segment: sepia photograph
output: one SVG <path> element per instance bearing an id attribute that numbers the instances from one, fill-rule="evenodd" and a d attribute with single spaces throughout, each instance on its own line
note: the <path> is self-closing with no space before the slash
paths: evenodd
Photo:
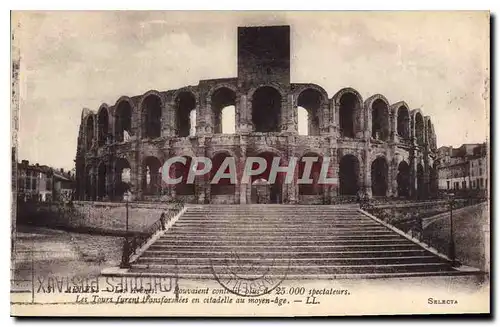
<path id="1" fill-rule="evenodd" d="M 490 314 L 490 188 L 490 12 L 481 11 L 11 11 L 11 218 L 10 307 L 12 316 L 77 316 L 216 317 L 239 316 L 265 317 Z"/>

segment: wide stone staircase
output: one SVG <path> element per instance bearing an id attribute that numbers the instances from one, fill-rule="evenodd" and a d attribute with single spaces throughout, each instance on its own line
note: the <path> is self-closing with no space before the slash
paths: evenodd
<path id="1" fill-rule="evenodd" d="M 285 275 L 289 278 L 365 278 L 448 275 L 464 275 L 472 272 L 453 268 L 450 262 L 359 211 L 356 207 L 305 205 L 208 205 L 187 207 L 185 213 L 132 263 L 126 275 L 175 275 L 186 278 L 213 278 L 214 274 L 226 274 L 251 275 L 263 269 L 270 275 Z"/>

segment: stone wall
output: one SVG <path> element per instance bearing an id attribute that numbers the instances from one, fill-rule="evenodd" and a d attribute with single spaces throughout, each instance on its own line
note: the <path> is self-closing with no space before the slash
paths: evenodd
<path id="1" fill-rule="evenodd" d="M 52 228 L 64 228 L 92 232 L 110 234 L 124 234 L 126 229 L 126 210 L 125 203 L 95 202 L 83 202 L 78 201 L 71 204 L 28 203 L 18 204 L 17 215 L 18 223 L 32 224 Z M 167 212 L 173 209 L 173 205 L 161 204 L 129 203 L 129 230 L 133 232 L 138 232 L 143 231 L 159 219 L 162 212 Z"/>

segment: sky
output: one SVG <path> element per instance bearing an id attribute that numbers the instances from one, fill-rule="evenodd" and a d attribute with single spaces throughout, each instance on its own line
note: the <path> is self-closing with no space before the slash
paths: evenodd
<path id="1" fill-rule="evenodd" d="M 140 95 L 151 89 L 162 91 L 197 84 L 200 79 L 236 77 L 237 26 L 291 25 L 291 83 L 317 83 L 327 91 L 330 98 L 342 87 L 354 87 L 365 99 L 380 92 L 392 103 L 404 100 L 411 109 L 420 108 L 425 115 L 429 115 L 435 127 L 438 145 L 459 146 L 464 143 L 484 142 L 489 134 L 489 16 L 483 12 L 209 12 L 153 12 L 141 11 L 71 12 L 58 11 L 54 12 L 15 12 L 12 17 L 21 57 L 20 80 L 21 91 L 18 139 L 18 159 L 65 169 L 73 168 L 82 108 L 89 108 L 96 111 L 103 102 L 112 106 L 121 95 Z"/>

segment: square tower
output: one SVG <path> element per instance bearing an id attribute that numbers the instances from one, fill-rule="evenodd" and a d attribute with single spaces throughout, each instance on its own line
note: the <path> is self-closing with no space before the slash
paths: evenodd
<path id="1" fill-rule="evenodd" d="M 286 87 L 290 84 L 290 26 L 264 26 L 260 27 L 238 27 L 238 79 L 241 86 L 250 87 L 261 83 L 276 82 L 281 84 Z"/>

